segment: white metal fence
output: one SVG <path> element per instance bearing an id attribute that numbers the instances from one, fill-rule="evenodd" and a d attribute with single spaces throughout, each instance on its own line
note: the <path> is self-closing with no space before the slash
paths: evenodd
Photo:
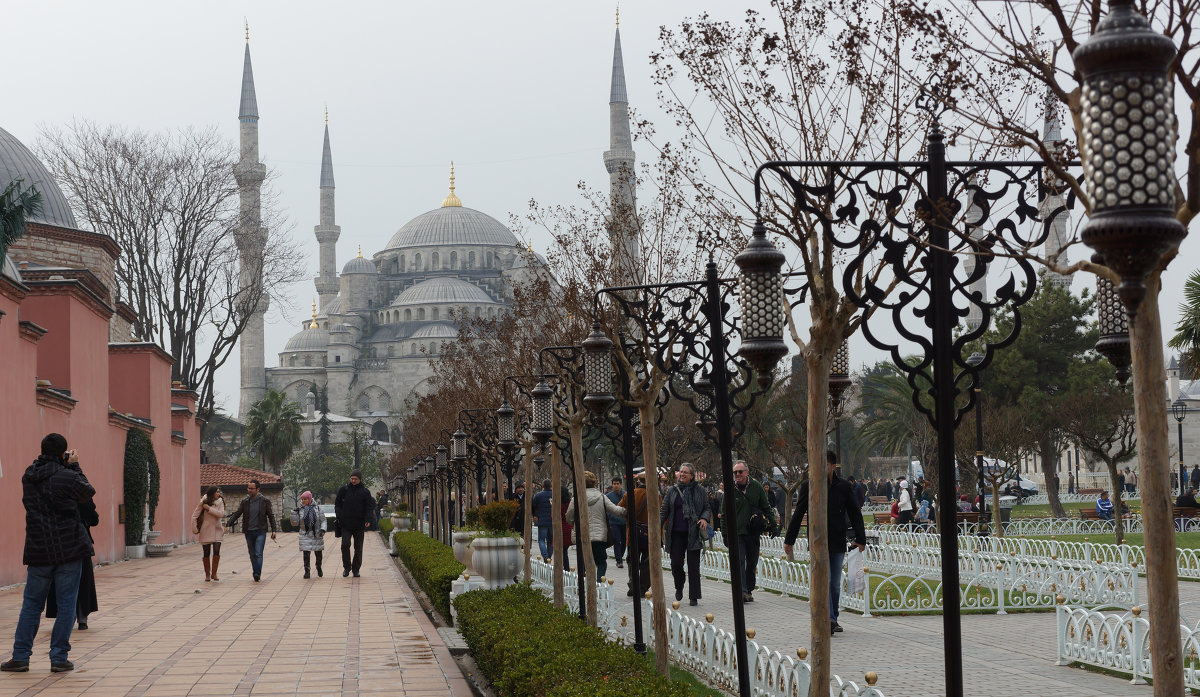
<path id="1" fill-rule="evenodd" d="M 733 634 L 717 627 L 710 621 L 693 618 L 669 608 L 667 614 L 668 649 L 673 661 L 706 682 L 720 689 L 736 692 L 737 676 L 736 648 Z M 802 657 L 785 655 L 749 638 L 746 642 L 752 693 L 756 697 L 791 697 L 808 694 L 812 666 Z M 597 590 L 597 617 L 599 627 L 609 639 L 628 644 L 633 643 L 632 600 L 617 597 L 613 583 L 601 583 Z M 869 683 L 864 685 L 832 676 L 829 692 L 830 697 L 885 697 L 883 692 L 873 684 L 875 676 L 868 673 Z M 533 562 L 533 586 L 549 594 L 552 588 L 553 566 L 535 558 Z M 652 612 L 647 608 L 644 624 L 644 639 L 649 644 L 653 643 L 653 628 L 649 618 Z M 563 588 L 576 588 L 577 577 L 574 571 L 563 571 Z M 578 612 L 578 594 L 566 593 L 564 597 L 571 611 Z"/>
<path id="2" fill-rule="evenodd" d="M 1153 678 L 1150 652 L 1149 623 L 1139 607 L 1074 607 L 1064 604 L 1057 607 L 1057 665 L 1083 664 L 1129 675 L 1133 684 L 1145 684 L 1145 678 Z M 1200 691 L 1200 666 L 1196 658 L 1200 651 L 1200 628 L 1181 621 L 1179 627 L 1182 643 L 1184 680 L 1187 687 Z"/>
<path id="3" fill-rule="evenodd" d="M 1060 503 L 1095 502 L 1099 497 L 1095 494 L 1088 494 L 1068 493 L 1063 489 L 1058 496 Z M 1049 499 L 1045 492 L 1022 498 L 1017 505 L 1049 505 Z M 1123 491 L 1122 502 L 1140 501 L 1140 493 L 1127 496 Z M 1111 486 L 1107 484 L 1102 486 L 1098 485 L 1096 487 L 1086 486 L 1081 488 L 1100 488 L 1111 491 Z"/>

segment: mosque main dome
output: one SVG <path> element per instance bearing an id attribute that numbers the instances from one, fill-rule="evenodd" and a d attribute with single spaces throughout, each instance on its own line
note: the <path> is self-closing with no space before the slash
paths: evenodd
<path id="1" fill-rule="evenodd" d="M 22 143 L 16 137 L 0 127 L 0 192 L 9 186 L 13 181 L 22 180 L 22 187 L 33 186 L 41 195 L 41 213 L 28 217 L 28 221 L 78 230 L 76 220 L 65 197 L 49 172 L 37 157 Z"/>
<path id="2" fill-rule="evenodd" d="M 417 216 L 399 229 L 388 242 L 385 250 L 419 247 L 465 245 L 491 245 L 511 247 L 518 245 L 518 240 L 506 226 L 494 218 L 477 210 L 459 205 L 446 205 Z"/>

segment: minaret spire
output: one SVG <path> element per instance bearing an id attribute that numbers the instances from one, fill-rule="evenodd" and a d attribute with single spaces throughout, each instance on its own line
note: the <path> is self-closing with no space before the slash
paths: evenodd
<path id="1" fill-rule="evenodd" d="M 1065 266 L 1069 261 L 1066 250 L 1069 238 L 1067 228 L 1069 216 L 1061 192 L 1065 185 L 1050 172 L 1047 177 L 1046 196 L 1039 203 L 1039 213 L 1042 221 L 1049 221 L 1044 251 L 1045 257 Z M 1046 97 L 1046 110 L 1043 133 L 1043 146 L 1051 153 L 1058 153 L 1062 146 L 1062 137 L 1059 122 L 1056 97 L 1048 87 Z M 1069 288 L 1072 278 L 1043 268 L 1040 272 L 1042 281 L 1054 284 L 1062 288 Z"/>
<path id="2" fill-rule="evenodd" d="M 240 158 L 234 168 L 234 175 L 239 188 L 241 226 L 235 235 L 239 254 L 239 288 L 252 303 L 253 308 L 240 337 L 240 358 L 241 382 L 239 414 L 245 416 L 253 405 L 263 397 L 266 391 L 264 317 L 269 305 L 269 298 L 263 288 L 262 278 L 263 258 L 268 235 L 261 221 L 261 186 L 267 170 L 259 160 L 258 123 L 259 119 L 249 47 L 248 22 L 246 28 L 247 44 L 245 50 L 239 112 Z"/>
<path id="3" fill-rule="evenodd" d="M 337 277 L 336 244 L 340 236 L 340 228 L 335 222 L 335 188 L 328 120 L 328 109 L 326 106 L 323 147 L 320 172 L 319 215 L 319 224 L 313 229 L 319 245 L 319 276 L 314 280 L 320 301 L 321 310 L 325 311 L 330 302 L 336 299 L 339 289 L 339 282 Z"/>
<path id="4" fill-rule="evenodd" d="M 619 28 L 619 11 L 618 7 L 614 44 L 609 106 L 610 124 L 610 148 L 604 154 L 604 163 L 610 178 L 610 197 L 611 205 L 610 236 L 613 244 L 612 281 L 618 284 L 632 284 L 638 281 L 637 270 L 640 266 L 639 222 L 636 211 L 635 155 L 632 144 L 628 101 Z"/>

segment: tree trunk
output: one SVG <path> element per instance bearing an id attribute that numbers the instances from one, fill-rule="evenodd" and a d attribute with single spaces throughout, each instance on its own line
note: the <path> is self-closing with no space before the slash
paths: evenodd
<path id="1" fill-rule="evenodd" d="M 811 347 L 806 359 L 808 387 L 807 420 L 809 472 L 808 507 L 809 558 L 811 588 L 810 597 L 811 669 L 809 697 L 828 697 L 831 670 L 830 663 L 830 563 L 828 550 L 827 509 L 827 487 L 819 484 L 828 481 L 828 467 L 826 457 L 826 440 L 819 435 L 826 433 L 828 417 L 828 378 L 832 352 L 828 356 L 812 351 Z"/>
<path id="2" fill-rule="evenodd" d="M 590 513 L 587 501 L 587 491 L 584 473 L 584 459 L 582 439 L 583 424 L 581 415 L 570 419 L 569 429 L 572 452 L 574 478 L 576 495 L 574 500 L 579 522 L 576 526 L 577 543 L 582 554 L 585 569 L 579 570 L 580 574 L 586 572 L 585 586 L 587 607 L 586 614 L 589 625 L 596 626 L 597 622 L 597 584 L 599 580 L 596 574 L 596 567 L 590 543 Z"/>
<path id="3" fill-rule="evenodd" d="M 992 536 L 1000 538 L 1004 537 L 1004 533 L 1000 505 L 1000 499 L 1001 479 L 993 478 L 990 483 L 991 484 L 993 523 Z"/>
<path id="4" fill-rule="evenodd" d="M 1065 518 L 1066 514 L 1059 498 L 1059 483 L 1056 470 L 1059 453 L 1053 438 L 1047 438 L 1039 443 L 1039 454 L 1045 481 L 1045 486 L 1052 518 Z"/>
<path id="5" fill-rule="evenodd" d="M 1124 537 L 1123 533 L 1122 498 L 1122 492 L 1119 482 L 1119 468 L 1116 462 L 1106 457 L 1105 461 L 1112 484 L 1112 499 L 1114 506 L 1114 523 L 1115 543 L 1119 545 L 1123 543 Z"/>
<path id="6" fill-rule="evenodd" d="M 1139 446 L 1148 596 L 1154 697 L 1172 697 L 1185 694 L 1179 626 L 1179 598 L 1175 539 L 1169 483 L 1172 470 L 1168 437 L 1166 379 L 1163 356 L 1162 329 L 1158 303 L 1161 280 L 1156 272 L 1146 279 L 1146 293 L 1136 316 L 1130 318 L 1130 327 L 1137 441 Z"/>
<path id="7" fill-rule="evenodd" d="M 561 519 L 562 466 L 558 440 L 555 436 L 549 440 L 546 446 L 550 448 L 551 462 L 551 487 L 552 499 L 551 503 L 553 552 L 553 576 L 552 583 L 553 603 L 556 608 L 565 608 L 563 578 L 565 547 Z"/>
<path id="8" fill-rule="evenodd" d="M 657 447 L 655 429 L 655 405 L 652 399 L 650 403 L 642 402 L 638 407 L 641 426 L 644 470 L 646 477 L 646 511 L 648 526 L 648 537 L 651 596 L 653 600 L 651 620 L 655 639 L 655 654 L 656 668 L 663 676 L 669 676 L 669 662 L 666 614 L 667 600 L 664 591 L 662 568 L 662 537 L 660 515 L 661 501 L 657 468 Z"/>
<path id="9" fill-rule="evenodd" d="M 526 492 L 523 503 L 524 511 L 524 525 L 523 533 L 525 542 L 524 547 L 525 555 L 523 573 L 523 582 L 532 583 L 532 565 L 531 560 L 533 540 L 532 511 L 532 498 L 534 493 L 541 490 L 540 486 L 535 486 L 533 479 L 533 463 L 532 444 L 525 443 L 525 473 L 524 477 Z"/>

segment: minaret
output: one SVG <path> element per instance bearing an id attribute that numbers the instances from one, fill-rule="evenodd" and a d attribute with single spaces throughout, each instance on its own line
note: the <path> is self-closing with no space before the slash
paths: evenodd
<path id="1" fill-rule="evenodd" d="M 263 291 L 262 277 L 263 257 L 267 234 L 261 219 L 261 186 L 267 170 L 259 160 L 258 135 L 258 113 L 249 47 L 249 32 L 247 23 L 246 32 L 246 44 L 239 114 L 240 128 L 240 159 L 234 167 L 234 175 L 239 188 L 240 206 L 240 225 L 235 237 L 239 253 L 239 283 L 241 291 L 252 309 L 240 338 L 241 391 L 240 396 L 239 415 L 245 417 L 253 405 L 265 395 L 266 387 L 265 371 L 264 318 L 270 300 Z"/>
<path id="2" fill-rule="evenodd" d="M 618 8 L 610 92 L 610 149 L 604 153 L 604 163 L 610 178 L 610 197 L 611 203 L 610 236 L 613 244 L 612 281 L 620 285 L 639 283 L 641 261 L 638 240 L 640 229 L 636 211 L 636 192 L 635 155 L 632 146 L 629 111 L 619 29 L 619 12 Z"/>
<path id="3" fill-rule="evenodd" d="M 327 305 L 337 297 L 339 287 L 336 262 L 336 243 L 340 236 L 340 226 L 335 224 L 335 189 L 328 124 L 328 111 L 326 108 L 323 148 L 320 175 L 320 194 L 319 223 L 315 228 L 315 235 L 319 244 L 319 273 L 314 283 L 319 296 L 321 310 L 325 311 Z"/>
<path id="4" fill-rule="evenodd" d="M 1040 218 L 1044 221 L 1052 217 L 1044 249 L 1045 259 L 1056 260 L 1060 266 L 1070 263 L 1065 249 L 1069 239 L 1067 229 L 1068 215 L 1061 192 L 1065 186 L 1048 170 L 1046 176 L 1047 195 L 1039 203 Z M 1063 139 L 1061 135 L 1054 95 L 1047 90 L 1047 106 L 1043 134 L 1043 144 L 1050 153 L 1057 153 L 1061 147 Z M 1071 285 L 1072 276 L 1059 274 L 1044 268 L 1039 272 L 1043 282 L 1048 282 L 1065 289 Z"/>
<path id="5" fill-rule="evenodd" d="M 972 195 L 973 189 L 968 187 L 967 194 L 969 198 L 964 219 L 967 226 L 972 240 L 980 240 L 985 237 L 987 233 L 977 224 L 983 219 L 983 212 L 975 202 Z M 982 248 L 973 248 L 971 253 L 963 255 L 963 262 L 964 272 L 967 278 L 971 277 L 981 260 Z M 987 301 L 987 280 L 986 271 L 969 285 L 969 292 L 973 295 L 977 293 L 981 301 Z M 975 330 L 983 320 L 983 311 L 977 304 L 970 304 L 966 323 L 969 330 Z"/>

